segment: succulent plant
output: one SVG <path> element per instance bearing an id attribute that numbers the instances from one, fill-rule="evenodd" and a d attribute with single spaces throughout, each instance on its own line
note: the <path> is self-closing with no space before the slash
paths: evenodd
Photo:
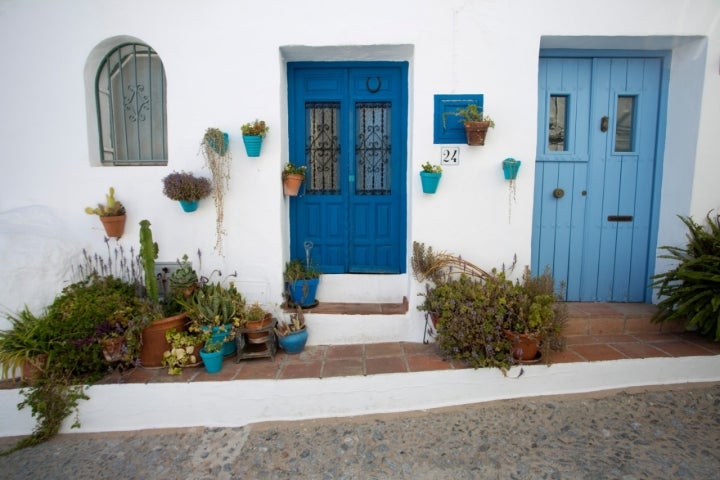
<path id="1" fill-rule="evenodd" d="M 182 260 L 177 261 L 180 267 L 171 273 L 169 279 L 172 292 L 181 293 L 186 299 L 194 292 L 198 285 L 199 279 L 197 274 L 188 260 L 187 253 L 182 258 Z"/>
<path id="2" fill-rule="evenodd" d="M 114 196 L 115 192 L 114 188 L 110 186 L 109 192 L 106 196 L 106 204 L 104 205 L 99 202 L 97 208 L 87 207 L 85 209 L 86 214 L 94 214 L 100 216 L 117 216 L 125 214 L 125 208 L 121 202 L 116 200 Z"/>

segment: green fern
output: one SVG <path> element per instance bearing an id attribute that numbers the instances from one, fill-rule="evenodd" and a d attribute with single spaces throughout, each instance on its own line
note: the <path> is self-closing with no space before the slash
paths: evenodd
<path id="1" fill-rule="evenodd" d="M 699 224 L 689 217 L 678 216 L 688 228 L 687 238 L 688 242 L 685 247 L 665 246 L 660 248 L 668 252 L 658 258 L 668 259 L 677 263 L 675 268 L 654 276 L 652 286 L 658 288 L 658 294 L 661 300 L 658 304 L 658 310 L 654 317 L 655 322 L 680 321 L 685 322 L 688 327 L 696 327 L 704 335 L 720 342 L 720 214 L 713 217 L 708 213 L 705 226 Z"/>

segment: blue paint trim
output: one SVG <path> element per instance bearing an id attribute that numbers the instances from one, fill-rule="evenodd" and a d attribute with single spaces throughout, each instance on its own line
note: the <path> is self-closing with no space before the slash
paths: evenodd
<path id="1" fill-rule="evenodd" d="M 476 104 L 479 110 L 483 112 L 483 94 L 435 94 L 434 97 L 433 131 L 435 144 L 448 144 L 467 143 L 466 133 L 461 118 L 453 114 L 459 109 L 465 108 L 469 105 Z"/>

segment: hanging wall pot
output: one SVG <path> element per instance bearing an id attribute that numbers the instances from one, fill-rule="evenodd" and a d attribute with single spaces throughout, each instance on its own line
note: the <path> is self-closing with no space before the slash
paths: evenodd
<path id="1" fill-rule="evenodd" d="M 510 158 L 506 158 L 502 163 L 503 168 L 504 176 L 506 180 L 515 180 L 517 176 L 519 169 L 521 165 L 521 161 Z"/>

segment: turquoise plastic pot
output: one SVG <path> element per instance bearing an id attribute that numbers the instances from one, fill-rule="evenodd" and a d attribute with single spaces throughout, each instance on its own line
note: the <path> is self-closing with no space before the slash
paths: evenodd
<path id="1" fill-rule="evenodd" d="M 259 157 L 261 149 L 263 137 L 261 136 L 253 136 L 243 135 L 243 140 L 248 157 Z"/>
<path id="2" fill-rule="evenodd" d="M 307 341 L 308 335 L 307 328 L 278 338 L 279 344 L 287 354 L 296 354 L 302 351 Z"/>
<path id="3" fill-rule="evenodd" d="M 420 173 L 423 193 L 434 194 L 438 187 L 442 173 L 434 173 L 421 171 Z"/>
<path id="4" fill-rule="evenodd" d="M 184 211 L 190 213 L 188 212 L 193 212 L 197 210 L 199 203 L 199 201 L 193 201 L 179 200 L 179 202 L 183 210 Z"/>
<path id="5" fill-rule="evenodd" d="M 203 361 L 206 371 L 211 374 L 217 373 L 221 370 L 222 366 L 223 358 L 223 354 L 222 350 L 217 352 L 205 352 L 204 348 L 200 350 L 200 355 Z"/>

